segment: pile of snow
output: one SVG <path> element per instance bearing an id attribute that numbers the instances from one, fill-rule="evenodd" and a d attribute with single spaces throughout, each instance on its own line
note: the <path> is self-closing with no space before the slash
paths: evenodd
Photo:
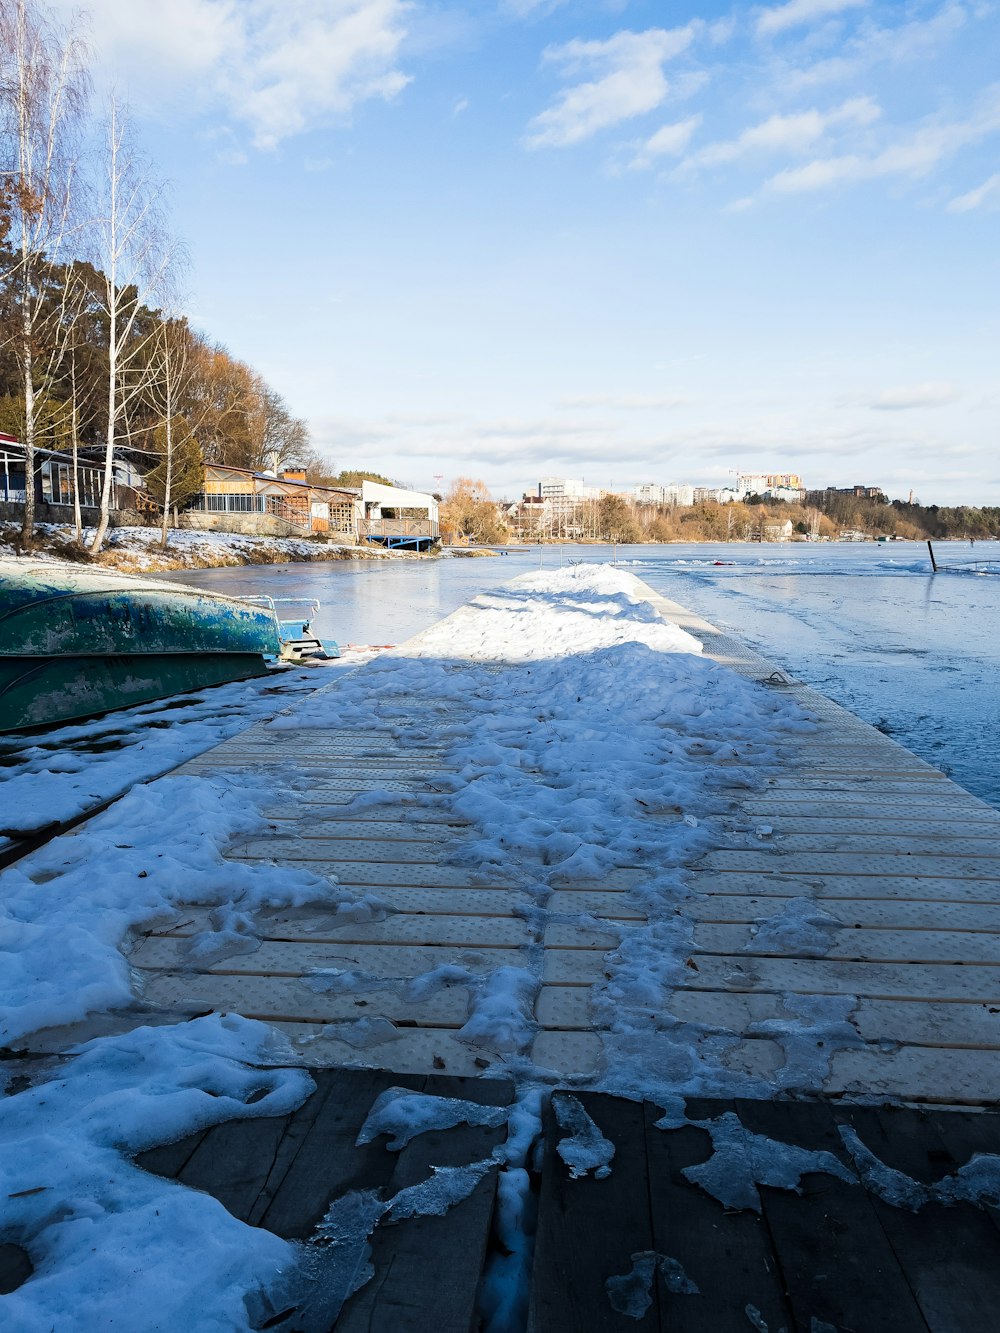
<path id="1" fill-rule="evenodd" d="M 146 1028 L 84 1045 L 51 1080 L 0 1100 L 0 1235 L 29 1252 L 36 1271 L 23 1288 L 0 1297 L 0 1319 L 6 1328 L 35 1333 L 56 1329 L 117 1327 L 122 1321 L 133 1330 L 198 1328 L 206 1333 L 249 1327 L 246 1296 L 272 1288 L 297 1262 L 296 1248 L 265 1230 L 243 1225 L 212 1197 L 144 1172 L 129 1160 L 134 1153 L 235 1118 L 281 1116 L 298 1108 L 313 1089 L 312 1080 L 301 1069 L 270 1067 L 284 1055 L 272 1029 L 240 1018 L 212 1016 L 172 1027 Z"/>
<path id="2" fill-rule="evenodd" d="M 450 745 L 433 794 L 406 798 L 469 823 L 473 831 L 453 853 L 474 882 L 511 884 L 536 901 L 527 919 L 536 940 L 551 925 L 596 929 L 622 941 L 605 959 L 608 981 L 593 992 L 594 1025 L 603 1029 L 604 1061 L 593 1085 L 634 1096 L 660 1097 L 760 1091 L 750 1078 L 726 1074 L 723 1059 L 734 1040 L 665 1021 L 670 996 L 692 963 L 693 929 L 682 867 L 722 840 L 717 817 L 731 807 L 733 792 L 757 786 L 776 762 L 783 738 L 813 726 L 790 701 L 703 657 L 699 641 L 659 616 L 644 585 L 622 569 L 592 564 L 533 574 L 477 597 L 469 606 L 310 701 L 271 722 L 272 728 L 336 727 L 391 730 L 402 745 L 431 736 Z M 540 953 L 530 966 L 483 971 L 451 967 L 409 983 L 406 993 L 415 999 L 441 984 L 468 985 L 473 1005 L 460 1037 L 508 1070 L 525 1060 L 536 1032 L 530 1004 L 540 982 Z M 601 884 L 608 876 L 625 876 L 649 920 L 644 926 L 549 909 L 552 892 L 568 885 Z M 825 941 L 824 922 L 794 915 L 783 922 L 788 942 L 804 933 Z M 355 811 L 401 803 L 399 794 L 371 792 L 355 801 Z M 799 1026 L 814 1031 L 821 1019 L 809 1016 Z"/>

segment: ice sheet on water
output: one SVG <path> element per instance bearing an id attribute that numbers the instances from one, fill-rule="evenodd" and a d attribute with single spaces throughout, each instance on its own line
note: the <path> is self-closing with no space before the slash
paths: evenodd
<path id="1" fill-rule="evenodd" d="M 777 1141 L 747 1130 L 735 1113 L 727 1112 L 719 1119 L 691 1122 L 710 1134 L 713 1152 L 706 1162 L 682 1169 L 682 1174 L 728 1208 L 761 1212 L 761 1201 L 757 1185 L 798 1191 L 802 1175 L 816 1172 L 829 1174 L 849 1183 L 855 1183 L 855 1175 L 831 1152 L 802 1149 L 795 1145 Z"/>
<path id="2" fill-rule="evenodd" d="M 509 1109 L 504 1106 L 487 1106 L 469 1100 L 434 1096 L 399 1087 L 391 1087 L 382 1093 L 374 1102 L 356 1140 L 358 1146 L 371 1142 L 382 1134 L 390 1136 L 386 1146 L 389 1151 L 399 1152 L 416 1136 L 434 1130 L 446 1130 L 461 1124 L 495 1127 L 505 1123 Z"/>
<path id="3" fill-rule="evenodd" d="M 681 1264 L 673 1258 L 651 1250 L 631 1254 L 632 1268 L 628 1274 L 607 1278 L 605 1285 L 609 1301 L 614 1311 L 636 1320 L 642 1319 L 652 1303 L 652 1285 L 656 1272 L 660 1272 L 668 1291 L 675 1294 L 700 1295 L 699 1287 L 689 1278 Z"/>
<path id="4" fill-rule="evenodd" d="M 605 1138 L 578 1098 L 566 1093 L 558 1092 L 553 1094 L 552 1103 L 557 1122 L 565 1134 L 557 1143 L 557 1152 L 569 1168 L 571 1179 L 579 1179 L 593 1171 L 595 1179 L 603 1179 L 611 1174 L 611 1162 L 615 1154 L 615 1145 Z"/>

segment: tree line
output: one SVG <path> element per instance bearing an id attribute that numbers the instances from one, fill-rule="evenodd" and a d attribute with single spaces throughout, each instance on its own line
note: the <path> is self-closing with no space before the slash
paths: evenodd
<path id="1" fill-rule="evenodd" d="M 1000 538 L 1000 507 L 943 507 L 852 495 L 834 491 L 808 491 L 802 503 L 766 499 L 756 496 L 724 504 L 711 499 L 686 506 L 639 503 L 619 494 L 609 494 L 542 519 L 533 515 L 520 525 L 490 498 L 486 484 L 463 476 L 453 483 L 441 506 L 441 532 L 447 541 L 456 537 L 486 544 L 499 544 L 516 538 L 519 525 L 523 540 L 584 540 L 612 543 L 762 541 L 772 539 L 790 521 L 793 539 L 836 539 L 842 531 L 856 531 L 871 537 L 883 536 L 910 539 L 967 539 Z"/>
<path id="2" fill-rule="evenodd" d="M 187 256 L 163 216 L 164 185 L 138 144 L 129 110 L 114 95 L 95 107 L 89 71 L 90 53 L 75 22 L 65 28 L 39 0 L 0 0 L 0 429 L 16 436 L 25 447 L 27 479 L 21 543 L 31 548 L 35 517 L 34 477 L 40 449 L 55 449 L 72 457 L 76 539 L 84 540 L 77 475 L 82 461 L 99 464 L 102 479 L 98 523 L 87 544 L 93 553 L 102 547 L 110 518 L 116 457 L 130 458 L 144 475 L 149 495 L 162 511 L 162 542 L 166 545 L 169 512 L 201 489 L 205 462 L 262 470 L 273 460 L 317 466 L 306 427 L 258 371 L 191 326 L 181 299 Z"/>

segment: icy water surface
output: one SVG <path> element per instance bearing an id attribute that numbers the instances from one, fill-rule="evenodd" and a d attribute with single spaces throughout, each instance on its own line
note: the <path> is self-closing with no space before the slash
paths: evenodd
<path id="1" fill-rule="evenodd" d="M 181 572 L 171 578 L 233 594 L 316 597 L 323 603 L 319 624 L 322 634 L 346 643 L 399 643 L 458 607 L 475 594 L 532 569 L 576 561 L 618 561 L 658 590 L 746 641 L 780 665 L 888 733 L 984 799 L 1000 807 L 1000 631 L 1000 576 L 931 575 L 925 545 L 895 542 L 890 545 L 674 545 L 659 547 L 518 548 L 499 558 L 312 564 Z M 962 562 L 1000 557 L 998 543 L 977 543 L 975 551 L 956 543 L 940 545 L 939 558 Z"/>

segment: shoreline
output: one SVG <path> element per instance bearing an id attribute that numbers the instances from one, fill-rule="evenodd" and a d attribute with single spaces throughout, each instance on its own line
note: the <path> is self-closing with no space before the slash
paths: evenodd
<path id="1" fill-rule="evenodd" d="M 125 573 L 144 574 L 185 570 L 356 560 L 423 560 L 440 558 L 441 551 L 423 553 L 347 545 L 316 538 L 260 537 L 186 529 L 172 530 L 166 551 L 159 546 L 159 529 L 131 527 L 110 529 L 104 549 L 95 556 L 75 545 L 72 528 L 38 525 L 35 546 L 29 553 L 19 549 L 19 529 L 14 525 L 0 525 L 0 558 L 51 561 L 102 566 Z"/>

